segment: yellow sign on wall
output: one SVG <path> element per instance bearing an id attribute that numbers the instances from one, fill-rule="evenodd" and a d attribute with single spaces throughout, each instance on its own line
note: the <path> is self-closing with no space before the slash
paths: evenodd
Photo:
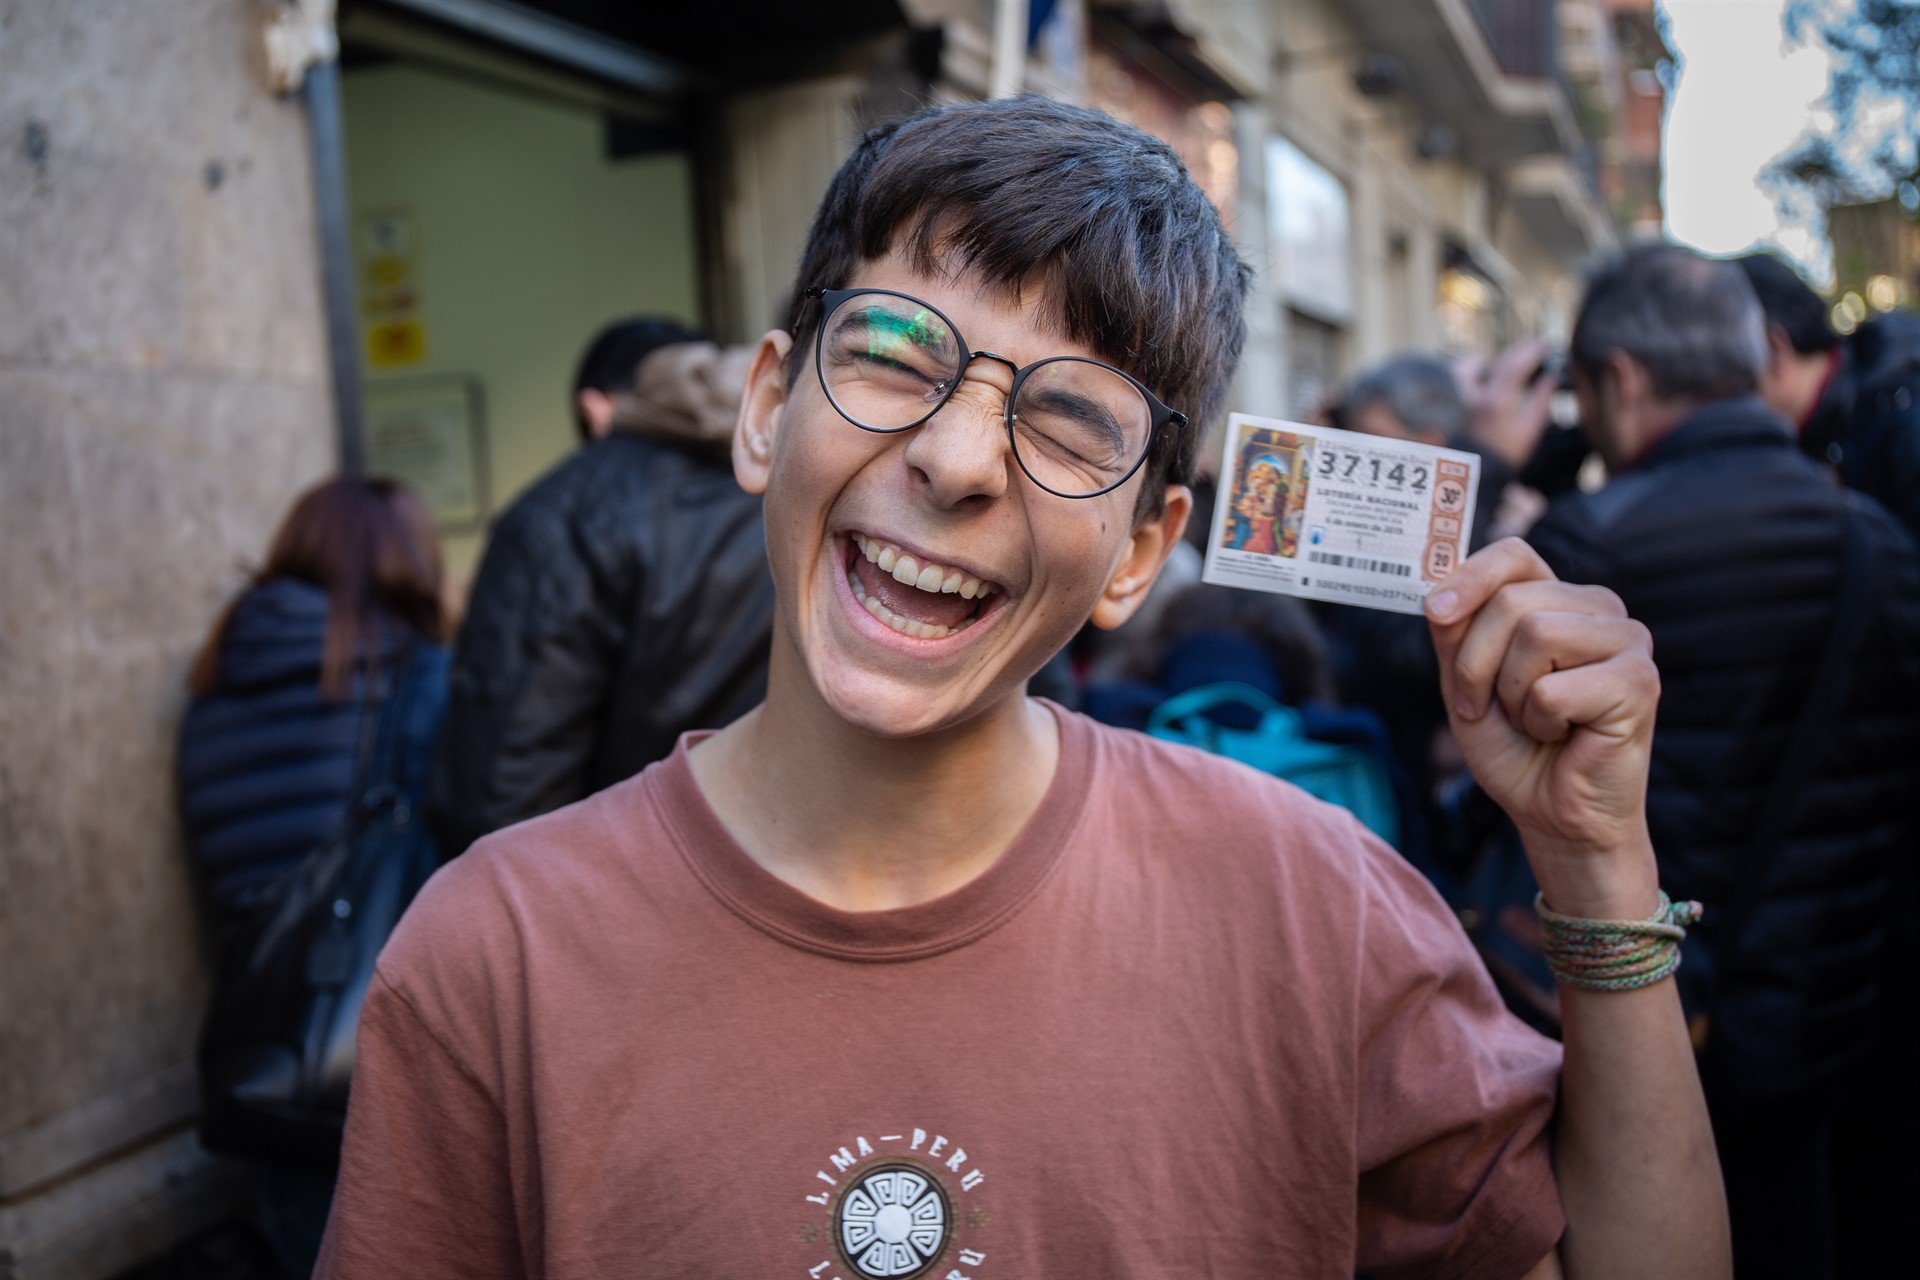
<path id="1" fill-rule="evenodd" d="M 371 368 L 396 368 L 416 365 L 425 359 L 425 324 L 415 319 L 377 321 L 366 328 L 366 361 Z"/>
<path id="2" fill-rule="evenodd" d="M 394 369 L 417 365 L 426 358 L 426 330 L 418 315 L 419 304 L 411 213 L 405 209 L 384 209 L 360 214 L 356 239 L 360 309 L 365 319 L 365 358 L 370 369 Z"/>

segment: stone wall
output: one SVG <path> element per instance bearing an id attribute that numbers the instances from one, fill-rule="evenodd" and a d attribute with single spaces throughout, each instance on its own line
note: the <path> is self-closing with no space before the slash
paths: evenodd
<path id="1" fill-rule="evenodd" d="M 206 981 L 171 785 L 172 737 L 184 700 L 183 673 L 207 626 L 297 491 L 331 466 L 333 443 L 305 117 L 299 101 L 275 99 L 265 85 L 260 0 L 0 0 L 0 1277 L 106 1275 L 222 1208 L 233 1174 L 204 1156 L 186 1126 L 193 1102 L 192 1049 Z"/>

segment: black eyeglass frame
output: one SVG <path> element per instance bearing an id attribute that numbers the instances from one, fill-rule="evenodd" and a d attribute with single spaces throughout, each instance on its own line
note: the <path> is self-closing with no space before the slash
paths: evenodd
<path id="1" fill-rule="evenodd" d="M 1007 396 L 1004 414 L 1011 454 L 1027 478 L 1046 493 L 1066 499 L 1084 499 L 1097 497 L 1117 489 L 1133 477 L 1150 457 L 1161 428 L 1172 422 L 1180 429 L 1188 426 L 1188 416 L 1164 404 L 1139 379 L 1108 363 L 1087 357 L 1067 355 L 1050 357 L 1019 367 L 1010 358 L 986 350 L 972 350 L 957 326 L 945 314 L 922 299 L 899 291 L 873 288 L 835 289 L 814 286 L 804 289 L 804 297 L 823 303 L 814 342 L 816 378 L 831 407 L 848 423 L 873 434 L 896 434 L 920 427 L 944 407 L 958 390 L 964 370 L 979 358 L 1001 362 L 1013 371 L 1013 384 Z M 899 427 L 881 428 L 859 421 L 840 406 L 828 384 L 823 365 L 824 336 L 831 316 L 841 304 L 853 297 L 870 294 L 900 298 L 928 310 L 946 324 L 964 355 L 952 384 L 936 404 L 917 420 Z M 1126 380 L 1142 395 L 1150 410 L 1151 422 L 1141 453 L 1123 475 L 1100 489 L 1086 493 L 1063 493 L 1040 480 L 1027 465 L 1016 442 L 1014 406 L 1024 381 L 1037 369 L 1060 362 L 1083 362 L 1109 371 Z"/>

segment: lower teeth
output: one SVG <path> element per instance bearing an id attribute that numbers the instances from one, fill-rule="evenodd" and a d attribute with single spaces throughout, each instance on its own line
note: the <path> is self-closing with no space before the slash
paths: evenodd
<path id="1" fill-rule="evenodd" d="M 909 619 L 895 613 L 864 590 L 856 574 L 849 571 L 848 580 L 857 601 L 877 619 L 899 632 L 920 638 L 943 638 L 967 627 L 975 620 L 971 615 L 955 628 Z"/>

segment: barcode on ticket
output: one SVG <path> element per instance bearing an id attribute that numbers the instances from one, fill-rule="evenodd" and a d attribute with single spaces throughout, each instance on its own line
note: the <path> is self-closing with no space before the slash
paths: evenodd
<path id="1" fill-rule="evenodd" d="M 1358 569 L 1395 576 L 1410 577 L 1414 571 L 1411 564 L 1314 551 L 1309 551 L 1307 558 L 1311 562 Z"/>
<path id="2" fill-rule="evenodd" d="M 1468 453 L 1395 439 L 1236 414 L 1230 417 L 1204 574 L 1212 583 L 1415 614 L 1428 591 L 1465 557 L 1474 511 L 1479 459 Z"/>

